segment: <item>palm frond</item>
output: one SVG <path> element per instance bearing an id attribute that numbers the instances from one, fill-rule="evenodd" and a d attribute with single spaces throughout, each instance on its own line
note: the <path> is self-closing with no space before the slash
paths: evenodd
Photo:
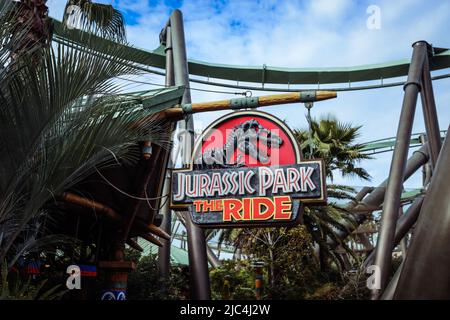
<path id="1" fill-rule="evenodd" d="M 77 27 L 82 30 L 112 40 L 119 42 L 124 42 L 126 39 L 125 24 L 122 14 L 116 9 L 113 6 L 99 3 L 95 3 L 89 0 L 69 0 L 66 5 L 63 22 L 65 26 L 71 25 L 73 27 Z"/>
<path id="2" fill-rule="evenodd" d="M 38 215 L 45 203 L 99 169 L 138 160 L 137 141 L 150 141 L 163 147 L 169 147 L 170 136 L 167 125 L 142 108 L 141 102 L 128 96 L 118 94 L 121 88 L 113 81 L 118 76 L 138 73 L 136 69 L 123 61 L 124 53 L 120 47 L 104 44 L 101 53 L 88 47 L 83 48 L 67 43 L 51 45 L 42 49 L 39 62 L 26 55 L 14 61 L 17 66 L 2 73 L 0 85 L 0 193 L 0 234 L 1 238 L 0 257 L 4 257 L 31 220 Z M 8 49 L 2 46 L 4 67 L 8 67 Z M 3 37 L 1 43 L 6 45 L 11 42 L 8 33 L 0 33 Z M 0 15 L 0 22 L 6 26 L 11 23 L 8 17 Z M 145 117 L 145 124 L 138 121 Z"/>
<path id="3" fill-rule="evenodd" d="M 350 123 L 339 122 L 333 115 L 328 115 L 319 119 L 312 119 L 311 124 L 311 140 L 309 130 L 295 130 L 294 135 L 300 144 L 304 156 L 315 158 L 323 158 L 326 165 L 326 173 L 327 177 L 333 180 L 333 172 L 337 170 L 345 177 L 356 177 L 365 180 L 370 180 L 370 175 L 362 168 L 355 165 L 363 160 L 372 159 L 369 155 L 362 153 L 362 145 L 354 142 L 359 135 L 361 126 L 355 126 Z M 309 155 L 311 143 L 313 147 L 313 154 Z"/>

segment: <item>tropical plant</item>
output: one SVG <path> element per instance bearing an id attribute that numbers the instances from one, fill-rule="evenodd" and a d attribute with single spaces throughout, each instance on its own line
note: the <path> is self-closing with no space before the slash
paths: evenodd
<path id="1" fill-rule="evenodd" d="M 211 269 L 210 274 L 212 297 L 213 299 L 228 300 L 234 300 L 255 299 L 255 287 L 254 280 L 255 274 L 250 265 L 247 261 L 239 261 L 227 260 L 222 263 L 220 267 Z"/>
<path id="2" fill-rule="evenodd" d="M 96 40 L 94 36 L 86 36 L 87 46 L 82 48 L 65 43 L 38 45 L 38 60 L 27 51 L 20 51 L 20 55 L 11 58 L 11 49 L 26 38 L 29 29 L 16 19 L 20 14 L 12 1 L 0 0 L 0 23 L 2 27 L 0 33 L 0 232 L 0 261 L 7 257 L 10 267 L 14 262 L 14 256 L 23 249 L 17 247 L 22 243 L 27 243 L 26 239 L 38 216 L 46 214 L 45 207 L 48 202 L 53 201 L 64 191 L 100 169 L 137 161 L 139 157 L 138 141 L 149 141 L 167 148 L 169 141 L 166 127 L 144 110 L 139 99 L 119 94 L 120 87 L 113 78 L 123 75 L 137 73 L 135 66 L 123 63 L 124 53 L 120 47 L 99 43 L 100 51 L 91 49 L 90 43 Z M 90 16 L 100 28 L 95 28 L 101 35 L 102 29 L 113 31 L 93 18 L 93 12 Z M 82 8 L 95 8 L 90 1 L 84 1 Z M 96 18 L 101 8 L 110 8 L 96 7 Z"/>
<path id="3" fill-rule="evenodd" d="M 237 234 L 238 245 L 242 250 L 246 257 L 246 261 L 264 262 L 264 270 L 263 274 L 264 282 L 263 299 L 304 299 L 313 295 L 317 296 L 322 295 L 319 289 L 328 283 L 335 284 L 340 280 L 339 273 L 332 270 L 326 272 L 322 272 L 318 262 L 314 257 L 314 250 L 312 238 L 304 224 L 293 228 L 273 228 L 241 229 Z M 242 286 L 239 282 L 235 285 L 238 289 Z M 221 271 L 227 266 L 226 265 L 217 269 Z M 238 277 L 239 273 L 236 270 L 234 277 Z M 235 268 L 241 272 L 245 268 Z M 212 270 L 211 275 L 216 275 Z M 219 287 L 215 290 L 220 292 Z M 230 279 L 230 283 L 235 284 Z M 233 293 L 232 297 L 237 297 Z"/>
<path id="4" fill-rule="evenodd" d="M 51 37 L 52 31 L 50 18 L 48 16 L 48 8 L 46 5 L 46 0 L 21 0 L 11 5 L 11 10 L 14 14 L 11 15 L 11 25 L 13 25 L 14 29 L 11 34 L 13 37 L 19 35 L 20 41 L 10 48 L 11 54 L 13 58 L 17 58 L 23 54 L 27 54 L 30 55 L 30 52 L 39 53 L 38 48 L 47 44 Z"/>
<path id="5" fill-rule="evenodd" d="M 372 158 L 362 152 L 362 145 L 355 142 L 359 135 L 360 126 L 356 126 L 338 121 L 334 116 L 328 115 L 317 120 L 309 118 L 310 130 L 295 130 L 294 134 L 300 145 L 305 158 L 323 158 L 325 165 L 326 175 L 332 182 L 336 173 L 346 177 L 355 177 L 365 180 L 369 180 L 370 176 L 365 169 L 357 165 L 363 160 Z M 327 206 L 309 206 L 305 208 L 304 217 L 304 223 L 308 230 L 319 247 L 319 256 L 322 269 L 328 266 L 327 260 L 331 257 L 338 268 L 345 264 L 341 257 L 330 244 L 338 244 L 350 254 L 353 254 L 347 243 L 336 234 L 337 230 L 347 230 L 349 224 L 354 223 L 354 216 L 346 210 L 344 205 L 336 203 L 337 201 L 348 200 L 353 200 L 354 189 L 348 186 L 328 183 L 327 190 L 329 201 Z"/>
<path id="6" fill-rule="evenodd" d="M 102 37 L 121 42 L 126 40 L 126 36 L 123 15 L 111 5 L 93 2 L 90 0 L 69 0 L 66 5 L 63 23 L 66 25 L 70 25 L 99 35 Z"/>
<path id="7" fill-rule="evenodd" d="M 132 300 L 147 300 L 162 299 L 166 300 L 181 299 L 187 299 L 189 296 L 189 275 L 187 266 L 172 266 L 169 279 L 163 281 L 158 275 L 158 269 L 157 256 L 152 254 L 145 256 L 141 256 L 127 250 L 126 253 L 126 259 L 136 262 L 136 269 L 129 274 L 127 288 L 127 299 Z"/>
<path id="8" fill-rule="evenodd" d="M 361 152 L 362 146 L 354 142 L 358 135 L 361 127 L 339 122 L 334 117 L 328 116 L 317 121 L 311 119 L 311 130 L 295 130 L 294 134 L 300 145 L 304 158 L 320 158 L 324 159 L 326 175 L 332 181 L 336 172 L 346 176 L 354 176 L 364 179 L 368 179 L 369 175 L 364 169 L 358 166 L 358 162 L 369 157 Z M 328 202 L 327 206 L 305 206 L 302 219 L 303 224 L 310 236 L 310 242 L 316 244 L 315 256 L 318 260 L 322 271 L 335 272 L 329 268 L 333 266 L 336 271 L 341 271 L 345 264 L 340 253 L 336 252 L 333 244 L 338 244 L 350 254 L 354 254 L 347 245 L 337 234 L 337 230 L 346 230 L 348 225 L 354 223 L 353 215 L 345 209 L 344 205 L 337 203 L 346 200 L 353 200 L 354 188 L 342 185 L 327 183 Z M 237 248 L 242 248 L 247 256 L 265 257 L 269 271 L 267 275 L 275 288 L 278 277 L 275 263 L 281 259 L 275 256 L 281 251 L 291 252 L 283 244 L 292 236 L 292 232 L 300 232 L 300 227 L 289 229 L 232 229 L 221 231 L 219 242 L 233 243 Z M 301 241 L 291 243 L 294 249 L 300 251 Z"/>
<path id="9" fill-rule="evenodd" d="M 332 181 L 336 172 L 345 177 L 356 177 L 365 180 L 369 180 L 370 176 L 364 168 L 358 166 L 359 161 L 372 158 L 369 155 L 362 153 L 362 145 L 354 142 L 358 137 L 361 126 L 354 126 L 350 123 L 339 122 L 333 115 L 328 115 L 317 120 L 315 119 L 309 119 L 311 129 L 299 130 L 295 130 L 294 134 L 301 147 L 304 158 L 320 158 L 324 159 L 326 172 L 327 177 Z"/>
<path id="10" fill-rule="evenodd" d="M 344 285 L 340 287 L 335 298 L 339 299 L 354 300 L 365 300 L 370 299 L 370 291 L 367 286 L 367 281 L 368 275 L 361 261 L 353 270 L 343 273 L 343 281 Z"/>
<path id="11" fill-rule="evenodd" d="M 45 285 L 47 284 L 47 280 L 42 281 L 36 285 L 32 283 L 30 275 L 24 282 L 18 272 L 8 272 L 7 263 L 3 263 L 0 270 L 0 300 L 55 300 L 61 298 L 67 291 L 61 289 L 61 285 L 57 285 L 49 289 L 45 289 Z"/>

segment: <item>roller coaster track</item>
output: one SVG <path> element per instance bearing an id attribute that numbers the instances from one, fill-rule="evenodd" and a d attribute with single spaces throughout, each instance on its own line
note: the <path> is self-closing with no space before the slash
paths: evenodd
<path id="1" fill-rule="evenodd" d="M 395 144 L 396 137 L 389 137 L 391 138 L 386 138 L 372 141 L 364 143 L 363 144 L 362 152 L 368 154 L 375 154 L 393 151 Z M 425 135 L 425 133 L 415 133 L 411 135 L 410 147 L 418 147 L 422 145 L 419 137 L 422 135 Z M 441 136 L 442 142 L 447 134 L 447 130 L 441 130 Z"/>
<path id="2" fill-rule="evenodd" d="M 207 85 L 246 90 L 275 91 L 289 92 L 302 90 L 297 85 L 316 85 L 319 89 L 321 85 L 340 84 L 345 84 L 345 86 L 321 88 L 326 90 L 343 91 L 363 90 L 396 86 L 401 86 L 405 82 L 385 82 L 386 79 L 407 76 L 410 59 L 405 59 L 384 63 L 347 67 L 313 68 L 289 68 L 264 66 L 242 66 L 210 63 L 193 60 L 188 61 L 190 76 L 190 81 Z M 101 53 L 108 47 L 122 48 L 124 63 L 131 64 L 140 70 L 164 76 L 165 60 L 165 48 L 161 46 L 153 51 L 147 51 L 94 36 L 78 30 L 69 30 L 63 27 L 61 22 L 54 20 L 54 42 L 80 47 L 89 47 Z M 438 70 L 450 68 L 450 49 L 433 47 L 431 70 Z M 431 78 L 436 80 L 450 77 L 450 74 L 444 74 Z M 379 81 L 379 83 L 371 85 L 363 85 L 359 83 L 366 81 Z M 236 84 L 213 82 L 217 79 L 236 82 Z M 286 88 L 274 87 L 267 87 L 266 84 L 278 85 L 283 84 Z M 259 84 L 260 86 L 241 85 L 242 82 Z M 198 78 L 203 76 L 206 80 Z"/>

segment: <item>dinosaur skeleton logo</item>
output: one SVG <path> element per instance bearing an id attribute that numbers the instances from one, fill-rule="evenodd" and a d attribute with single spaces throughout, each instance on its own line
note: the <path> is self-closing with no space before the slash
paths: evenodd
<path id="1" fill-rule="evenodd" d="M 195 164 L 199 165 L 202 167 L 215 166 L 223 168 L 241 167 L 245 165 L 242 154 L 238 153 L 236 162 L 233 163 L 232 158 L 237 149 L 246 155 L 249 155 L 255 165 L 257 160 L 263 164 L 267 164 L 270 159 L 269 155 L 262 149 L 258 147 L 258 143 L 264 144 L 268 150 L 275 148 L 279 148 L 283 143 L 283 139 L 275 132 L 278 130 L 270 130 L 261 125 L 257 120 L 253 119 L 244 121 L 227 132 L 227 137 L 223 147 L 208 148 L 195 159 Z"/>
<path id="2" fill-rule="evenodd" d="M 171 208 L 176 209 L 189 210 L 192 221 L 202 227 L 209 228 L 283 226 L 293 225 L 299 222 L 303 202 L 325 203 L 326 199 L 324 184 L 323 162 L 319 159 L 306 161 L 302 160 L 299 146 L 291 131 L 282 121 L 264 112 L 250 111 L 243 111 L 232 113 L 216 121 L 207 128 L 196 142 L 193 153 L 190 169 L 174 170 L 172 176 Z"/>

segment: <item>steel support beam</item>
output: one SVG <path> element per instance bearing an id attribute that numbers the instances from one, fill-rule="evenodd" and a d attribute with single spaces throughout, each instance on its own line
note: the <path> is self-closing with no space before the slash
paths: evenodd
<path id="1" fill-rule="evenodd" d="M 404 267 L 395 292 L 394 299 L 450 299 L 450 293 L 450 217 L 450 138 L 447 136 L 438 158 L 433 176 L 418 219 L 405 261 Z"/>
<path id="2" fill-rule="evenodd" d="M 171 27 L 166 25 L 162 40 L 165 40 L 166 63 L 165 68 L 166 73 L 165 78 L 165 85 L 169 87 L 174 85 L 173 56 L 171 34 Z M 158 267 L 159 277 L 164 280 L 168 279 L 170 275 L 170 259 L 171 241 L 169 240 L 161 239 L 163 246 L 158 248 Z M 166 198 L 162 207 L 160 213 L 163 217 L 161 227 L 167 234 L 171 235 L 171 229 L 172 219 L 171 215 L 172 213 L 169 207 L 170 202 L 168 198 Z M 162 194 L 170 197 L 170 171 L 166 170 L 164 185 Z M 172 160 L 169 152 L 169 158 L 167 162 L 167 169 L 172 168 Z M 164 283 L 162 290 L 166 289 Z"/>
<path id="3" fill-rule="evenodd" d="M 165 86 L 169 87 L 175 85 L 174 70 L 173 50 L 172 45 L 172 34 L 170 25 L 168 25 L 165 29 L 165 40 L 166 38 L 165 46 L 166 62 L 166 66 L 165 73 L 166 71 L 165 80 Z"/>
<path id="4" fill-rule="evenodd" d="M 383 208 L 375 255 L 375 263 L 380 269 L 380 289 L 373 289 L 371 298 L 378 299 L 381 291 L 383 292 L 387 284 L 390 275 L 392 256 L 392 248 L 394 241 L 395 231 L 398 214 L 400 207 L 400 202 L 409 146 L 417 100 L 420 89 L 420 84 L 423 66 L 427 53 L 427 44 L 423 42 L 416 42 L 413 46 L 413 52 L 407 80 L 407 82 L 404 87 L 404 96 L 396 139 L 396 143 L 393 154 Z"/>
<path id="5" fill-rule="evenodd" d="M 404 263 L 404 259 L 402 262 L 394 274 L 394 275 L 386 288 L 380 298 L 380 300 L 391 300 L 393 299 L 400 275 L 403 269 Z"/>
<path id="6" fill-rule="evenodd" d="M 384 197 L 388 180 L 386 179 L 366 196 L 362 199 L 361 203 L 357 204 L 356 206 L 353 200 L 347 208 L 350 211 L 354 210 L 356 212 L 366 210 L 369 212 L 365 213 L 359 213 L 355 214 L 355 224 L 346 223 L 346 230 L 340 230 L 336 231 L 336 235 L 340 237 L 343 240 L 355 230 L 360 225 L 366 220 L 370 212 L 370 208 L 377 207 L 381 205 L 384 199 Z M 429 160 L 428 151 L 428 144 L 425 144 L 414 152 L 407 162 L 404 177 L 404 181 L 405 181 Z M 339 245 L 331 239 L 328 239 L 328 244 L 333 247 Z M 361 190 L 361 195 L 366 193 L 367 189 Z"/>
<path id="7" fill-rule="evenodd" d="M 417 221 L 423 201 L 424 197 L 420 196 L 414 200 L 410 207 L 407 209 L 405 213 L 400 216 L 397 222 L 396 227 L 393 246 L 391 250 L 392 251 L 406 235 L 411 229 L 415 222 Z M 364 262 L 364 266 L 367 267 L 373 264 L 375 256 L 375 251 L 372 251 L 368 256 Z"/>
<path id="8" fill-rule="evenodd" d="M 422 174 L 422 184 L 424 188 L 425 188 L 428 183 L 430 182 L 432 173 L 432 170 L 431 165 L 429 160 L 427 163 L 423 165 Z M 419 140 L 423 146 L 427 141 L 427 139 L 425 134 L 421 134 L 419 137 Z"/>
<path id="9" fill-rule="evenodd" d="M 167 280 L 170 275 L 170 263 L 171 241 L 166 239 L 160 238 L 161 243 L 162 242 L 163 246 L 158 248 L 158 267 L 159 277 L 163 280 Z M 171 218 L 172 213 L 169 207 L 170 198 L 165 198 L 161 201 L 165 201 L 161 209 L 160 208 L 160 213 L 163 217 L 160 228 L 170 235 L 171 231 L 172 217 Z M 162 194 L 170 197 L 170 172 L 171 171 L 167 170 Z M 169 158 L 168 164 L 168 168 L 170 168 L 172 164 Z"/>
<path id="10" fill-rule="evenodd" d="M 188 238 L 188 248 L 191 283 L 191 298 L 197 300 L 207 300 L 211 298 L 205 236 L 204 231 L 191 222 L 188 212 L 184 213 Z M 182 104 L 187 104 L 191 103 L 191 96 L 189 86 L 189 77 L 185 38 L 184 32 L 183 19 L 181 11 L 175 10 L 170 17 L 170 21 L 172 40 L 174 67 L 175 85 L 179 86 L 184 85 L 186 89 L 182 100 Z M 179 122 L 180 131 L 184 132 L 183 139 L 183 151 L 182 155 L 183 161 L 183 165 L 187 165 L 190 161 L 191 156 L 194 143 L 194 127 L 192 115 L 188 115 L 185 119 Z"/>
<path id="11" fill-rule="evenodd" d="M 434 168 L 442 145 L 441 140 L 438 120 L 435 101 L 434 96 L 433 87 L 432 83 L 431 78 L 428 55 L 425 55 L 421 79 L 422 83 L 421 97 L 424 119 L 429 147 L 430 161 L 432 168 Z M 423 42 L 424 46 L 431 50 L 431 46 L 427 43 Z"/>
<path id="12" fill-rule="evenodd" d="M 207 250 L 207 254 L 208 260 L 212 267 L 215 268 L 220 267 L 221 265 L 221 263 L 217 256 L 208 244 L 206 248 Z"/>

